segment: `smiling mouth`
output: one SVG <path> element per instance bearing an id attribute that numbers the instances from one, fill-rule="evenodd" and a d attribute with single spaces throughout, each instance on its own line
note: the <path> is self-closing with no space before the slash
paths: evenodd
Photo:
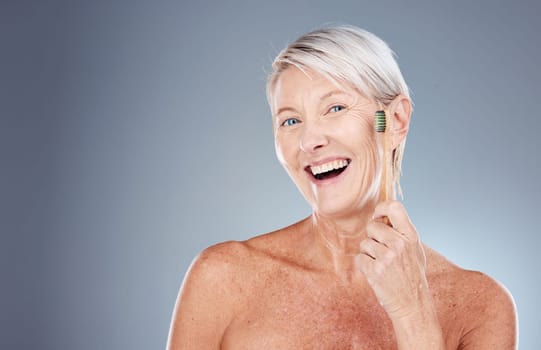
<path id="1" fill-rule="evenodd" d="M 333 178 L 341 174 L 347 167 L 351 161 L 350 159 L 343 159 L 339 160 L 336 160 L 316 166 L 308 166 L 304 169 L 317 180 L 324 180 L 328 179 Z"/>

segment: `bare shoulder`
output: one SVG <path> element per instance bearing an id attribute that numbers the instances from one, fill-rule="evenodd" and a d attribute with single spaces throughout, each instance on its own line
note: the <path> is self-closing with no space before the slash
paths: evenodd
<path id="1" fill-rule="evenodd" d="M 233 241 L 229 241 L 210 246 L 199 253 L 192 263 L 189 269 L 190 273 L 210 273 L 210 276 L 215 277 L 216 272 L 228 273 L 233 272 L 231 269 L 235 269 L 240 262 L 249 254 L 249 252 L 244 242 Z"/>
<path id="2" fill-rule="evenodd" d="M 268 267 L 271 260 L 283 260 L 298 250 L 295 248 L 291 238 L 291 232 L 295 225 L 272 232 L 253 237 L 245 241 L 230 241 L 217 244 L 209 247 L 204 250 L 195 258 L 190 267 L 184 285 L 193 282 L 208 284 L 219 284 L 229 289 L 234 288 L 236 283 L 241 283 L 245 286 L 254 271 L 264 272 L 263 270 Z"/>
<path id="3" fill-rule="evenodd" d="M 484 314 L 490 310 L 499 312 L 503 311 L 515 313 L 515 305 L 512 296 L 503 284 L 486 274 L 478 271 L 464 269 L 456 265 L 448 260 L 440 254 L 429 248 L 427 255 L 427 259 L 429 259 L 429 278 L 437 285 L 438 289 L 448 297 L 464 305 L 465 308 L 474 311 L 485 310 Z"/>
<path id="4" fill-rule="evenodd" d="M 245 246 L 239 242 L 226 242 L 209 247 L 201 252 L 193 261 L 186 274 L 178 295 L 171 324 L 167 349 L 218 349 L 223 335 L 234 315 L 236 304 L 240 303 L 239 299 L 235 297 L 237 291 L 242 289 L 241 281 L 242 277 L 240 266 L 247 253 Z"/>
<path id="5" fill-rule="evenodd" d="M 192 262 L 186 274 L 182 287 L 182 292 L 186 291 L 197 290 L 198 294 L 202 292 L 212 293 L 212 298 L 219 299 L 223 298 L 227 295 L 231 295 L 231 292 L 241 288 L 244 278 L 243 274 L 248 270 L 246 265 L 250 264 L 252 252 L 245 242 L 232 241 L 228 241 L 211 246 L 199 253 Z M 222 306 L 224 300 L 219 300 Z M 230 291 L 224 295 L 223 291 Z M 231 304 L 230 300 L 227 304 Z"/>
<path id="6" fill-rule="evenodd" d="M 229 241 L 211 246 L 199 253 L 190 266 L 186 274 L 179 292 L 173 315 L 168 342 L 168 349 L 218 349 L 228 327 L 239 313 L 244 309 L 247 300 L 252 300 L 256 285 L 268 275 L 279 269 L 280 261 L 293 249 L 286 249 L 289 232 L 287 228 L 278 231 L 258 236 L 246 241 Z"/>
<path id="7" fill-rule="evenodd" d="M 517 345 L 517 316 L 515 303 L 512 296 L 505 286 L 493 278 L 482 272 L 463 269 L 445 259 L 439 254 L 431 250 L 427 255 L 435 266 L 431 267 L 433 273 L 428 278 L 435 286 L 435 298 L 448 301 L 444 309 L 449 311 L 456 326 L 458 321 L 461 336 L 460 349 L 515 349 Z"/>
<path id="8" fill-rule="evenodd" d="M 506 326 L 515 327 L 516 319 L 516 309 L 514 300 L 512 296 L 505 286 L 496 280 L 482 272 L 460 269 L 457 273 L 457 286 L 462 286 L 460 296 L 464 305 L 464 312 L 470 316 L 469 319 L 472 329 L 488 322 L 501 322 L 501 326 Z"/>

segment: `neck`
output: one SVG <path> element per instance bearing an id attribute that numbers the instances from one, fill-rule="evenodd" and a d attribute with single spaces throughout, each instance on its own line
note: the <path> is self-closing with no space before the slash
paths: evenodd
<path id="1" fill-rule="evenodd" d="M 312 230 L 316 238 L 316 243 L 322 252 L 323 259 L 328 261 L 328 266 L 332 266 L 333 271 L 343 279 L 350 281 L 356 277 L 360 272 L 357 264 L 357 258 L 360 253 L 360 242 L 367 237 L 366 230 L 367 223 L 372 219 L 375 204 L 367 206 L 353 215 L 342 217 L 331 217 L 322 215 L 318 213 L 313 213 L 311 218 Z"/>

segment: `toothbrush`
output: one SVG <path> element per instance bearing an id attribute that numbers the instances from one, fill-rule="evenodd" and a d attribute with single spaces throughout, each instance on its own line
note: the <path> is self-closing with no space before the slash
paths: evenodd
<path id="1" fill-rule="evenodd" d="M 392 173 L 392 166 L 391 161 L 389 133 L 388 131 L 387 112 L 384 110 L 379 110 L 375 112 L 374 126 L 379 142 L 383 147 L 382 169 L 380 195 L 379 201 L 381 202 L 394 199 L 393 192 L 391 171 Z M 384 222 L 389 225 L 391 221 L 386 217 L 384 217 Z"/>

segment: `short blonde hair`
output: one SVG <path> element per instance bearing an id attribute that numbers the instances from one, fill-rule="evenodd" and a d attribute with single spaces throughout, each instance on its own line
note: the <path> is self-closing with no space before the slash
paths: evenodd
<path id="1" fill-rule="evenodd" d="M 268 75 L 267 84 L 267 98 L 272 110 L 273 93 L 277 80 L 283 71 L 292 66 L 296 67 L 302 71 L 309 69 L 321 74 L 336 83 L 343 82 L 351 84 L 367 97 L 387 106 L 397 96 L 401 94 L 410 99 L 409 89 L 395 59 L 395 54 L 384 41 L 372 33 L 356 27 L 347 25 L 327 27 L 310 32 L 300 37 L 280 52 L 272 64 L 272 72 Z M 393 183 L 401 194 L 400 183 L 401 165 L 405 144 L 405 140 L 394 150 L 393 159 Z"/>

